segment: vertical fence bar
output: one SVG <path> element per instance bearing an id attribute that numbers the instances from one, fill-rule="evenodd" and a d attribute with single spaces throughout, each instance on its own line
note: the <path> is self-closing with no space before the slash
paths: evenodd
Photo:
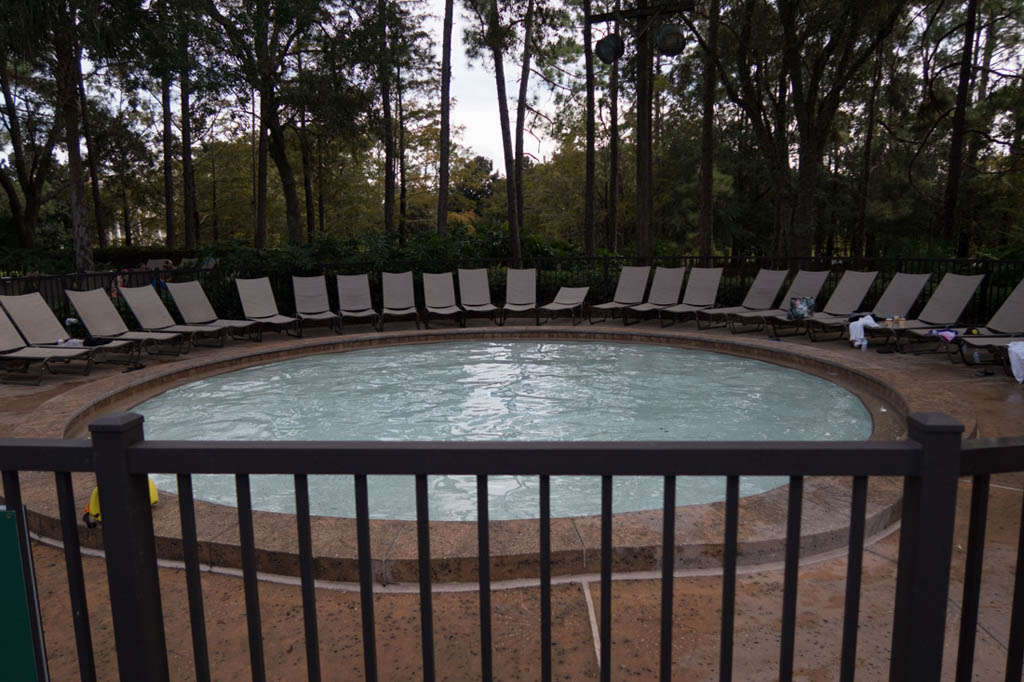
<path id="1" fill-rule="evenodd" d="M 357 538 L 362 624 L 362 631 L 364 658 L 364 679 L 368 682 L 377 682 L 377 672 L 374 611 L 372 582 L 370 532 L 369 524 L 367 475 L 355 475 L 354 480 L 354 487 L 356 508 Z"/>
<path id="2" fill-rule="evenodd" d="M 981 585 L 990 477 L 987 473 L 973 477 L 969 525 L 968 546 L 965 565 L 958 652 L 956 667 L 956 682 L 970 682 L 972 676 Z"/>
<path id="3" fill-rule="evenodd" d="M 611 584 L 612 562 L 612 476 L 602 476 L 601 523 L 601 621 L 600 629 L 601 675 L 602 682 L 610 682 L 611 678 Z"/>
<path id="4" fill-rule="evenodd" d="M 420 595 L 421 632 L 422 642 L 423 676 L 425 682 L 433 682 L 435 674 L 432 604 L 428 496 L 427 491 L 427 475 L 416 474 L 416 498 Z"/>
<path id="5" fill-rule="evenodd" d="M 786 542 L 781 642 L 780 651 L 780 682 L 792 682 L 793 666 L 799 565 L 800 535 L 802 508 L 803 476 L 790 476 L 787 520 L 787 538 Z"/>
<path id="6" fill-rule="evenodd" d="M 481 647 L 481 679 L 485 682 L 492 680 L 492 655 L 490 582 L 489 517 L 488 480 L 487 475 L 477 475 L 477 479 L 478 539 L 479 591 Z"/>
<path id="7" fill-rule="evenodd" d="M 539 531 L 540 566 L 541 646 L 541 682 L 550 682 L 552 678 L 551 650 L 552 646 L 551 617 L 551 572 L 550 568 L 551 556 L 550 533 L 550 477 L 542 474 L 539 481 L 540 508 Z"/>
<path id="8" fill-rule="evenodd" d="M 239 530 L 243 570 L 243 581 L 253 682 L 265 682 L 266 677 L 262 638 L 261 618 L 259 600 L 258 581 L 252 513 L 250 480 L 248 474 L 236 474 L 236 492 L 238 507 Z"/>
<path id="9" fill-rule="evenodd" d="M 1006 682 L 1019 682 L 1024 661 L 1024 504 L 1022 504 L 1014 585 L 1014 592 L 1012 602 L 1010 629 L 1008 644 L 1007 663 L 1005 678 Z"/>
<path id="10" fill-rule="evenodd" d="M 297 534 L 299 550 L 307 666 L 308 678 L 310 682 L 320 682 L 321 678 L 315 585 L 308 485 L 308 477 L 302 473 L 294 476 L 295 487 Z"/>
<path id="11" fill-rule="evenodd" d="M 916 682 L 938 682 L 941 671 L 945 624 L 959 466 L 960 442 L 963 426 L 947 415 L 930 413 L 916 413 L 908 418 L 909 438 L 922 444 L 921 475 L 906 477 L 894 609 L 890 677 L 892 681 L 912 679 Z"/>
<path id="12" fill-rule="evenodd" d="M 853 682 L 855 673 L 857 638 L 865 529 L 868 478 L 864 476 L 855 476 L 853 481 L 848 552 L 846 591 L 845 597 L 840 682 Z"/>
<path id="13" fill-rule="evenodd" d="M 38 610 L 38 597 L 35 586 L 31 547 L 28 543 L 29 536 L 22 499 L 18 471 L 6 471 L 2 472 L 4 499 L 7 510 L 15 512 L 17 520 L 17 529 L 20 547 L 20 558 L 22 566 L 22 573 L 25 583 L 25 593 L 28 598 L 27 607 L 33 642 L 36 672 L 38 680 L 49 680 L 48 666 L 40 614 Z"/>
<path id="14" fill-rule="evenodd" d="M 120 679 L 167 682 L 169 675 L 148 480 L 146 474 L 131 473 L 129 447 L 143 439 L 142 417 L 136 414 L 114 413 L 97 419 L 89 427 L 92 436 L 98 487 L 104 511 L 103 537 Z"/>
<path id="15" fill-rule="evenodd" d="M 65 559 L 80 675 L 82 682 L 95 682 L 96 676 L 87 600 L 78 531 L 78 516 L 75 506 L 72 479 L 70 472 L 55 472 L 56 485 L 58 496 Z"/>
<path id="16" fill-rule="evenodd" d="M 210 682 L 210 677 L 203 597 L 199 565 L 192 482 L 191 475 L 179 473 L 177 480 L 179 498 L 178 502 L 181 524 L 183 549 L 189 604 L 194 662 L 197 682 Z"/>
<path id="17" fill-rule="evenodd" d="M 672 650 L 674 566 L 675 541 L 676 476 L 665 476 L 664 484 L 662 562 L 661 626 L 660 645 L 660 682 L 671 682 Z"/>
<path id="18" fill-rule="evenodd" d="M 720 664 L 720 682 L 732 682 L 736 579 L 738 547 L 738 522 L 739 476 L 727 476 L 726 487 L 726 499 L 723 556 L 722 613 Z"/>

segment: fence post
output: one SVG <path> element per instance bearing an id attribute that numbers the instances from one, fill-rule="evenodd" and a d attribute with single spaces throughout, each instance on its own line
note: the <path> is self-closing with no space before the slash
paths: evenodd
<path id="1" fill-rule="evenodd" d="M 893 625 L 890 682 L 940 682 L 959 468 L 960 441 L 964 426 L 948 415 L 937 413 L 915 413 L 908 418 L 908 438 L 922 444 L 920 475 L 905 478 Z"/>
<path id="2" fill-rule="evenodd" d="M 129 467 L 129 447 L 143 440 L 142 416 L 129 413 L 113 413 L 100 418 L 90 424 L 102 516 L 103 538 L 120 680 L 169 681 L 168 663 L 147 474 L 133 474 Z"/>

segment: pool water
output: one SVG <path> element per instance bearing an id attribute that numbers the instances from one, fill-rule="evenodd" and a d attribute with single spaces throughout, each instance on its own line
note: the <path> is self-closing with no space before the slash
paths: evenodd
<path id="1" fill-rule="evenodd" d="M 652 345 L 585 342 L 505 341 L 398 346 L 307 357 L 223 374 L 175 388 L 134 408 L 145 417 L 147 439 L 218 440 L 520 441 L 741 440 L 865 440 L 871 435 L 872 419 L 857 396 L 832 383 L 808 374 L 759 361 L 720 354 Z M 538 517 L 538 477 L 497 475 L 489 478 L 489 509 L 492 520 Z M 475 476 L 432 476 L 429 483 L 432 520 L 473 520 L 476 516 Z M 415 519 L 414 485 L 412 476 L 369 476 L 372 518 Z M 552 516 L 578 516 L 600 514 L 599 477 L 552 477 Z M 355 516 L 351 476 L 310 476 L 311 512 L 318 515 Z M 613 507 L 615 512 L 660 508 L 663 492 L 662 477 L 615 477 Z M 254 508 L 270 511 L 294 512 L 293 482 L 291 476 L 252 476 Z M 723 500 L 726 482 L 721 477 L 680 477 L 676 502 L 681 505 Z M 195 497 L 228 505 L 236 504 L 233 476 L 196 476 Z M 743 478 L 740 494 L 751 495 L 782 485 L 786 478 Z M 174 490 L 174 476 L 152 476 L 161 489 Z"/>

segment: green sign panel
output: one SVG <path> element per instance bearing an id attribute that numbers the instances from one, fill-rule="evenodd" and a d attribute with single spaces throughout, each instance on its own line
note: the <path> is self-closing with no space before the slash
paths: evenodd
<path id="1" fill-rule="evenodd" d="M 0 658 L 2 662 L 4 679 L 31 682 L 39 682 L 36 670 L 32 629 L 29 613 L 29 606 L 20 551 L 20 542 L 16 514 L 12 510 L 0 511 Z"/>

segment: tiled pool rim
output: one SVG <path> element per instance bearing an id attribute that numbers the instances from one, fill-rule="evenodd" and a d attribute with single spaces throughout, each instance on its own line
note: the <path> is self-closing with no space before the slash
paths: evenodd
<path id="1" fill-rule="evenodd" d="M 823 359 L 795 345 L 671 330 L 508 326 L 501 328 L 437 329 L 276 340 L 259 345 L 237 341 L 222 349 L 199 349 L 175 362 L 156 364 L 136 372 L 105 377 L 67 391 L 45 402 L 13 435 L 20 437 L 86 437 L 88 423 L 102 414 L 124 410 L 172 387 L 216 374 L 302 356 L 395 345 L 498 339 L 647 343 L 739 355 L 805 371 L 837 383 L 861 397 L 873 418 L 873 439 L 903 438 L 908 403 L 895 387 L 833 358 Z M 844 548 L 847 542 L 850 495 L 849 479 L 809 478 L 805 483 L 800 554 L 807 556 Z M 740 500 L 739 564 L 751 565 L 780 561 L 785 549 L 787 486 Z M 721 565 L 724 508 L 721 502 L 676 508 L 676 568 L 681 569 L 715 569 Z M 614 571 L 651 571 L 661 565 L 661 511 L 617 513 L 613 521 Z M 538 520 L 491 521 L 491 574 L 494 581 L 538 576 Z M 417 579 L 416 522 L 372 520 L 371 549 L 374 579 L 382 583 L 411 582 Z M 430 524 L 433 579 L 440 582 L 471 582 L 477 578 L 476 522 L 434 522 Z M 600 517 L 552 518 L 552 573 L 557 576 L 596 572 L 600 548 Z M 314 516 L 312 523 L 317 579 L 347 582 L 358 581 L 354 519 Z M 226 568 L 241 567 L 236 508 L 196 500 L 200 561 L 207 565 Z M 254 512 L 259 571 L 298 576 L 298 549 L 293 514 Z M 51 476 L 23 473 L 23 496 L 29 508 L 31 529 L 42 536 L 60 538 L 60 525 Z M 872 478 L 869 488 L 867 536 L 880 534 L 898 521 L 902 480 Z M 158 555 L 164 559 L 181 560 L 181 535 L 176 496 L 164 492 L 153 512 Z M 76 504 L 82 507 L 94 484 L 92 475 L 75 475 Z M 102 548 L 101 529 L 80 528 L 83 547 Z"/>

